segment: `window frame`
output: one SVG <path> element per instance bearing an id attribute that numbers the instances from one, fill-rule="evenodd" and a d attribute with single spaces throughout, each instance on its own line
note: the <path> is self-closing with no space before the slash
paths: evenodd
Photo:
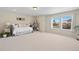
<path id="1" fill-rule="evenodd" d="M 60 23 L 61 23 L 60 28 L 54 28 L 53 23 L 54 18 L 55 18 L 57 17 L 52 17 L 51 20 L 51 29 L 62 30 L 68 31 L 72 31 L 73 25 L 73 15 L 66 15 L 62 16 L 58 16 L 58 18 L 61 18 Z M 63 17 L 66 16 L 71 16 L 72 17 L 71 24 L 71 29 L 65 29 L 61 28 L 64 26 L 62 26 L 63 22 Z"/>
<path id="2" fill-rule="evenodd" d="M 58 28 L 54 28 L 53 24 L 54 22 L 53 23 L 54 18 L 61 18 L 62 17 L 53 17 L 52 21 L 51 19 L 52 23 L 51 21 L 51 26 L 52 28 L 50 29 L 61 29 L 61 24 L 60 27 Z M 61 19 L 60 19 L 60 23 L 61 23 Z"/>
<path id="3" fill-rule="evenodd" d="M 63 20 L 62 19 L 64 18 L 61 18 L 61 30 L 72 31 L 73 20 L 73 16 L 71 15 L 64 15 L 67 16 L 71 16 L 72 17 L 71 24 L 71 29 L 64 29 L 62 28 Z M 64 16 L 63 15 L 63 17 L 64 17 Z"/>

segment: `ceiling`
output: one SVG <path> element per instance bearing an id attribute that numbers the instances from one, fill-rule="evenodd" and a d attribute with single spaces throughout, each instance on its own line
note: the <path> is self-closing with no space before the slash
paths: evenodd
<path id="1" fill-rule="evenodd" d="M 13 13 L 15 13 L 27 15 L 34 16 L 42 15 L 46 15 L 58 13 L 68 11 L 79 9 L 78 7 L 39 7 L 39 9 L 37 10 L 33 10 L 33 7 L 0 7 L 0 11 L 15 12 Z"/>

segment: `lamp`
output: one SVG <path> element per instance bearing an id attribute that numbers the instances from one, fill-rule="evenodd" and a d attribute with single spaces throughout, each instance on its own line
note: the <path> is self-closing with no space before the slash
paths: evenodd
<path id="1" fill-rule="evenodd" d="M 8 21 L 6 24 L 7 29 L 8 28 L 10 27 L 10 23 Z"/>
<path id="2" fill-rule="evenodd" d="M 38 10 L 38 7 L 33 7 L 33 10 Z"/>
<path id="3" fill-rule="evenodd" d="M 6 32 L 10 32 L 10 25 L 12 25 L 8 22 L 5 24 L 4 33 Z"/>

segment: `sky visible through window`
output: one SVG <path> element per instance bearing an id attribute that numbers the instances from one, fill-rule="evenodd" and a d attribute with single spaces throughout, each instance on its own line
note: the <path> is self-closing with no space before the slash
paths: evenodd
<path id="1" fill-rule="evenodd" d="M 59 17 L 55 18 L 53 20 L 54 24 L 56 22 L 57 23 L 61 22 L 61 18 Z"/>
<path id="2" fill-rule="evenodd" d="M 71 19 L 73 18 L 70 16 L 64 16 L 62 21 L 72 20 Z"/>

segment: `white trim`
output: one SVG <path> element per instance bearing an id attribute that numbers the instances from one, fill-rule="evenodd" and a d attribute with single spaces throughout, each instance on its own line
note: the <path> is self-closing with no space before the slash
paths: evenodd
<path id="1" fill-rule="evenodd" d="M 53 29 L 53 24 L 52 26 L 53 22 L 51 18 L 51 29 Z"/>

